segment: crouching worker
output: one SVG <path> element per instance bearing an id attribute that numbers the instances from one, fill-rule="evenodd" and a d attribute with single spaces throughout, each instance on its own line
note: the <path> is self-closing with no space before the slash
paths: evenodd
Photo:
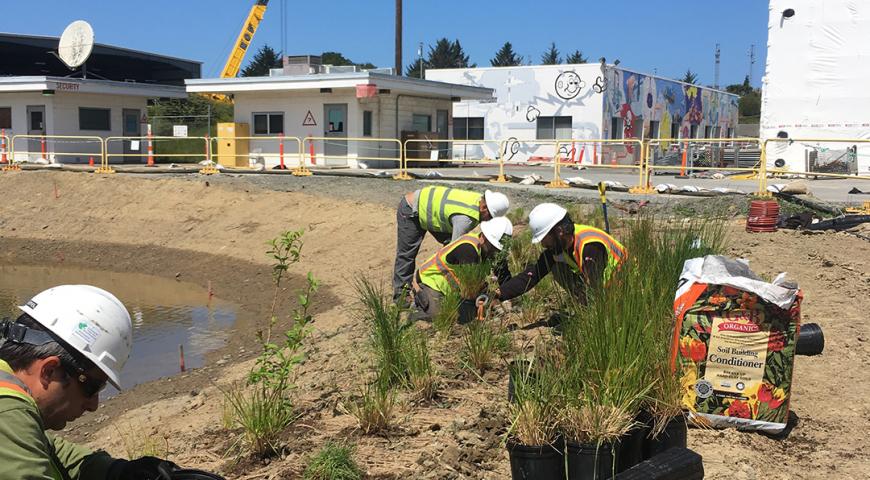
<path id="1" fill-rule="evenodd" d="M 480 222 L 504 216 L 509 207 L 509 200 L 504 194 L 487 190 L 484 194 L 463 190 L 439 186 L 430 186 L 408 193 L 401 199 L 397 212 L 397 247 L 392 284 L 395 301 L 400 300 L 403 292 L 410 292 L 416 258 L 427 231 L 442 245 L 455 241 L 475 228 Z"/>
<path id="2" fill-rule="evenodd" d="M 130 354 L 132 342 L 131 319 L 124 305 L 110 293 L 95 287 L 83 285 L 63 285 L 43 291 L 19 308 L 24 312 L 14 321 L 4 320 L 0 326 L 0 445 L 0 478 L 33 480 L 102 479 L 169 479 L 173 464 L 154 457 L 144 457 L 132 461 L 116 459 L 101 451 L 95 452 L 52 435 L 46 430 L 60 430 L 87 411 L 95 411 L 98 407 L 100 391 L 109 383 L 120 390 L 119 374 Z"/>
<path id="3" fill-rule="evenodd" d="M 601 284 L 602 279 L 607 279 L 625 257 L 626 253 L 624 247 L 615 239 L 604 231 L 591 226 L 574 224 L 566 209 L 558 205 L 550 203 L 543 203 L 535 207 L 529 214 L 529 227 L 532 233 L 532 243 L 540 243 L 544 248 L 536 263 L 529 266 L 523 271 L 500 285 L 496 295 L 499 300 L 508 300 L 519 296 L 529 291 L 536 286 L 538 282 L 548 274 L 553 273 L 555 282 L 582 304 L 586 304 L 586 290 Z"/>
<path id="4" fill-rule="evenodd" d="M 460 281 L 451 267 L 466 264 L 477 264 L 494 258 L 496 254 L 504 248 L 504 242 L 512 235 L 513 229 L 510 221 L 504 216 L 480 223 L 481 233 L 464 235 L 455 241 L 442 248 L 420 266 L 416 273 L 415 280 L 414 302 L 419 312 L 414 317 L 418 319 L 430 319 L 438 314 L 443 299 L 451 290 L 460 288 Z M 506 261 L 502 260 L 494 266 L 494 272 L 500 283 L 511 277 Z"/>

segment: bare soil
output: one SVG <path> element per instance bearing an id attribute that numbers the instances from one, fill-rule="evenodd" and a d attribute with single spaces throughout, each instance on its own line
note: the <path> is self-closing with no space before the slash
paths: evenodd
<path id="1" fill-rule="evenodd" d="M 481 375 L 470 371 L 457 354 L 462 339 L 434 340 L 435 357 L 443 384 L 436 401 L 421 404 L 403 396 L 395 429 L 380 436 L 363 436 L 341 404 L 358 390 L 368 372 L 367 331 L 352 315 L 353 291 L 349 280 L 356 271 L 384 281 L 390 276 L 395 245 L 395 206 L 401 193 L 415 184 L 378 180 L 332 178 L 300 179 L 285 177 L 186 177 L 98 176 L 78 173 L 26 172 L 0 175 L 0 190 L 6 195 L 0 212 L 0 263 L 51 265 L 60 263 L 123 272 L 140 272 L 212 286 L 215 294 L 240 305 L 248 313 L 239 320 L 229 345 L 211 356 L 208 367 L 139 386 L 112 399 L 68 428 L 66 435 L 122 457 L 139 452 L 129 445 L 147 437 L 160 439 L 172 459 L 180 464 L 222 472 L 229 478 L 299 478 L 310 455 L 328 439 L 350 439 L 358 445 L 356 457 L 371 478 L 509 479 L 509 462 L 500 437 L 506 429 L 506 368 L 500 363 Z M 734 431 L 689 430 L 689 445 L 703 456 L 708 479 L 870 478 L 870 402 L 870 350 L 870 242 L 846 233 L 803 233 L 746 234 L 736 217 L 729 237 L 733 255 L 748 258 L 756 272 L 770 276 L 786 270 L 804 288 L 803 321 L 821 324 L 827 341 L 823 356 L 797 358 L 791 407 L 799 421 L 785 440 Z M 255 331 L 267 316 L 273 293 L 265 242 L 285 229 L 306 229 L 302 263 L 295 266 L 280 298 L 290 298 L 309 269 L 321 282 L 315 325 L 296 383 L 299 420 L 284 434 L 284 454 L 266 461 L 227 457 L 231 434 L 222 425 L 222 387 L 245 376 L 256 352 Z M 509 190 L 514 203 L 529 206 L 549 194 Z M 744 200 L 723 204 L 708 200 L 690 205 L 738 213 Z M 514 332 L 517 339 L 549 334 L 542 328 Z M 434 243 L 426 242 L 422 251 L 433 251 Z"/>

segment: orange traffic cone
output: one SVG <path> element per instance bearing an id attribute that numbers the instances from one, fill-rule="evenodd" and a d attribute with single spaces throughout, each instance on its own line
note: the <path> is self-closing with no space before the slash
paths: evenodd
<path id="1" fill-rule="evenodd" d="M 93 167 L 94 165 L 94 161 L 93 157 L 89 157 L 89 166 Z"/>

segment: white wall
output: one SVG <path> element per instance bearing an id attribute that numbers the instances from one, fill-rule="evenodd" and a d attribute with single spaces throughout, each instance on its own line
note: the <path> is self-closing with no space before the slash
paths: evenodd
<path id="1" fill-rule="evenodd" d="M 363 111 L 372 111 L 372 141 L 348 141 L 348 160 L 330 158 L 326 162 L 323 157 L 324 148 L 323 141 L 314 141 L 317 165 L 358 167 L 361 161 L 372 167 L 391 167 L 395 162 L 371 160 L 374 158 L 398 158 L 397 143 L 378 139 L 396 139 L 395 119 L 396 93 L 382 94 L 372 98 L 356 99 L 356 90 L 334 89 L 333 93 L 271 92 L 241 92 L 235 94 L 235 122 L 250 124 L 253 136 L 253 113 L 283 113 L 285 136 L 303 139 L 308 136 L 324 137 L 324 104 L 347 104 L 347 122 L 345 129 L 349 138 L 363 138 Z M 403 95 L 399 101 L 399 130 L 411 130 L 413 114 L 426 114 L 432 116 L 434 131 L 437 109 L 447 110 L 450 118 L 451 102 L 449 98 L 435 100 Z M 250 140 L 252 158 L 262 158 L 268 169 L 279 163 L 277 140 Z M 285 164 L 289 166 L 299 165 L 294 142 L 286 142 L 285 147 Z M 309 110 L 316 122 L 316 126 L 303 125 Z M 303 154 L 304 161 L 310 166 L 309 148 L 306 143 Z"/>
<path id="2" fill-rule="evenodd" d="M 0 107 L 12 107 L 12 132 L 7 132 L 8 136 L 28 134 L 27 106 L 45 105 L 45 131 L 48 138 L 46 144 L 48 160 L 65 163 L 87 163 L 90 156 L 95 162 L 99 164 L 101 148 L 99 140 L 71 139 L 54 139 L 50 136 L 86 136 L 103 138 L 122 135 L 122 109 L 138 109 L 142 114 L 147 112 L 146 99 L 142 97 L 78 93 L 72 92 L 57 92 L 51 96 L 29 93 L 0 93 Z M 84 131 L 79 128 L 79 107 L 110 108 L 110 131 Z M 13 142 L 17 161 L 37 160 L 41 157 L 41 147 L 38 140 L 19 139 Z M 124 149 L 120 141 L 109 144 L 109 152 L 120 153 Z M 114 157 L 112 162 L 121 162 L 120 157 Z"/>
<path id="3" fill-rule="evenodd" d="M 870 77 L 870 2 L 849 0 L 770 0 L 767 61 L 763 81 L 763 98 L 760 124 L 762 138 L 774 138 L 782 131 L 791 139 L 814 138 L 870 139 L 870 96 L 867 89 Z M 790 170 L 805 171 L 805 155 L 814 149 L 824 156 L 831 153 L 828 149 L 843 151 L 850 143 L 795 142 L 790 146 L 784 143 L 770 144 L 767 157 L 769 168 L 781 158 Z M 858 171 L 863 175 L 870 175 L 870 147 L 858 148 Z M 788 8 L 794 9 L 795 15 L 785 19 L 781 13 Z"/>
<path id="4" fill-rule="evenodd" d="M 495 89 L 496 100 L 493 104 L 476 101 L 454 103 L 453 117 L 485 117 L 484 139 L 495 141 L 481 146 L 464 146 L 457 144 L 454 148 L 454 155 L 460 156 L 498 158 L 499 148 L 497 141 L 517 139 L 519 144 L 508 143 L 505 159 L 511 162 L 523 162 L 534 156 L 553 157 L 555 147 L 551 146 L 522 142 L 537 139 L 537 117 L 572 116 L 572 139 L 601 139 L 603 99 L 602 93 L 593 88 L 602 71 L 597 63 L 577 65 L 531 66 L 440 70 L 427 70 L 426 79 Z"/>

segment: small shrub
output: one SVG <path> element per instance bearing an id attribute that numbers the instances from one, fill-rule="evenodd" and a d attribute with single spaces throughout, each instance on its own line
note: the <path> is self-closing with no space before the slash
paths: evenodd
<path id="1" fill-rule="evenodd" d="M 481 373 L 488 369 L 498 357 L 507 351 L 510 346 L 510 336 L 506 334 L 489 322 L 474 320 L 466 327 L 463 337 L 463 355 L 474 369 Z"/>
<path id="2" fill-rule="evenodd" d="M 346 444 L 340 444 L 333 442 L 327 442 L 311 459 L 303 474 L 303 480 L 359 480 L 363 478 L 363 472 L 353 459 L 354 447 Z"/>
<path id="3" fill-rule="evenodd" d="M 356 418 L 360 430 L 365 434 L 373 434 L 381 432 L 387 429 L 392 425 L 396 406 L 396 391 L 381 381 L 376 381 L 366 385 L 359 397 L 350 399 L 344 402 L 344 407 L 347 412 Z"/>
<path id="4" fill-rule="evenodd" d="M 284 384 L 272 386 L 261 383 L 248 386 L 237 384 L 224 391 L 224 398 L 232 411 L 233 425 L 243 430 L 230 449 L 239 448 L 265 458 L 276 453 L 278 447 L 277 441 L 281 432 L 295 420 L 293 408 L 286 394 L 287 390 Z"/>

